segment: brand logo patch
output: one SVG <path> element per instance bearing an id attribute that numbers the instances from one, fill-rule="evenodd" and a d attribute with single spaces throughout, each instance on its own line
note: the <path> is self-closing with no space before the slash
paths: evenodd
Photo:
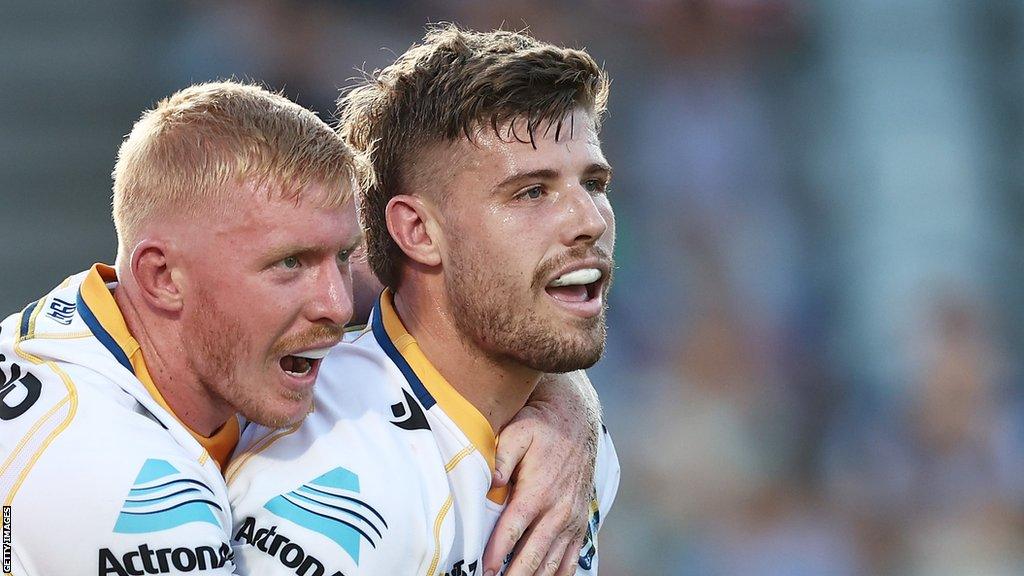
<path id="1" fill-rule="evenodd" d="M 397 418 L 403 418 L 400 420 L 390 422 L 400 428 L 407 430 L 415 430 L 420 429 L 429 430 L 430 426 L 418 402 L 404 388 L 402 391 L 404 396 L 405 402 L 401 402 L 391 405 L 392 414 Z"/>
<path id="2" fill-rule="evenodd" d="M 135 576 L 165 574 L 170 572 L 181 573 L 221 568 L 229 565 L 233 559 L 232 548 L 226 543 L 222 543 L 216 549 L 212 546 L 165 548 L 152 549 L 148 544 L 143 544 L 121 556 L 108 548 L 99 549 L 99 576 L 113 575 L 120 576 Z"/>
<path id="3" fill-rule="evenodd" d="M 49 306 L 49 311 L 45 315 L 64 325 L 70 325 L 73 319 L 76 308 L 76 303 L 67 302 L 55 297 Z"/>
<path id="4" fill-rule="evenodd" d="M 388 526 L 379 512 L 356 496 L 361 492 L 357 475 L 346 469 L 338 467 L 288 493 L 273 498 L 263 507 L 277 516 L 327 537 L 347 552 L 358 566 L 361 540 L 365 540 L 374 548 Z"/>
<path id="5" fill-rule="evenodd" d="M 186 476 L 165 460 L 149 459 L 143 465 L 125 500 L 113 531 L 124 534 L 135 534 L 161 531 L 193 522 L 203 522 L 222 527 L 212 509 L 223 510 L 216 502 L 212 490 L 200 481 Z"/>

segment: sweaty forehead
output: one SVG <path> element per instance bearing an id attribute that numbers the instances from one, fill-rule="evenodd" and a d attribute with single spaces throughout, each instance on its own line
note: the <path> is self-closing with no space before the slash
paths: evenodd
<path id="1" fill-rule="evenodd" d="M 531 143 L 527 119 L 523 117 L 498 125 L 497 130 L 490 124 L 480 125 L 474 131 L 472 140 L 462 136 L 454 141 L 441 141 L 421 146 L 409 161 L 404 176 L 405 192 L 445 193 L 456 179 L 469 175 L 485 178 L 490 177 L 500 180 L 518 171 L 526 169 L 556 168 L 550 165 L 561 155 L 582 153 L 595 161 L 604 162 L 599 135 L 592 115 L 584 110 L 577 109 L 563 119 L 561 124 L 544 122 L 535 128 Z"/>
<path id="2" fill-rule="evenodd" d="M 479 132 L 476 136 L 477 157 L 499 165 L 494 167 L 511 173 L 523 169 L 557 168 L 559 163 L 569 157 L 584 157 L 600 161 L 604 160 L 598 133 L 590 115 L 582 111 L 577 111 L 563 119 L 560 126 L 556 123 L 542 123 L 535 128 L 531 140 L 526 119 L 519 119 L 499 127 L 498 134 L 490 127 Z"/>
<path id="3" fill-rule="evenodd" d="M 499 146 L 504 143 L 525 143 L 531 146 L 539 146 L 543 140 L 552 143 L 587 142 L 594 144 L 599 144 L 598 132 L 593 114 L 585 109 L 577 108 L 559 119 L 548 119 L 537 121 L 531 133 L 530 126 L 531 120 L 525 116 L 519 116 L 496 126 L 487 123 L 479 125 L 473 133 L 473 139 L 478 143 L 485 146 Z"/>

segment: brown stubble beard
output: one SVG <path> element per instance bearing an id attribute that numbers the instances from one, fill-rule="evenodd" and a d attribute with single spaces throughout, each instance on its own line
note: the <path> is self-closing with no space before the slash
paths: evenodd
<path id="1" fill-rule="evenodd" d="M 561 373 L 588 368 L 596 363 L 603 353 L 607 331 L 605 321 L 608 300 L 604 297 L 604 310 L 595 317 L 573 319 L 574 328 L 567 330 L 553 324 L 551 316 L 542 314 L 533 304 L 533 299 L 525 300 L 523 295 L 517 293 L 519 284 L 515 276 L 498 269 L 488 270 L 480 256 L 462 241 L 454 240 L 451 249 L 451 257 L 445 269 L 446 285 L 456 327 L 465 339 L 498 361 L 512 361 L 543 373 Z M 530 293 L 537 296 L 552 273 L 567 262 L 577 261 L 595 250 L 585 246 L 543 264 L 536 271 L 529 287 Z M 603 287 L 605 297 L 611 280 L 609 276 Z"/>
<path id="2" fill-rule="evenodd" d="M 284 394 L 290 401 L 302 400 L 299 394 L 286 391 L 275 391 L 258 389 L 255 382 L 243 382 L 243 376 L 238 370 L 241 360 L 251 357 L 253 348 L 252 338 L 242 328 L 239 322 L 221 310 L 204 290 L 199 290 L 196 295 L 196 306 L 193 316 L 193 323 L 202 327 L 190 329 L 191 338 L 186 343 L 189 365 L 202 387 L 214 402 L 230 407 L 252 422 L 273 428 L 283 427 L 295 423 L 269 412 L 258 395 Z M 268 373 L 275 368 L 271 365 L 257 368 Z"/>

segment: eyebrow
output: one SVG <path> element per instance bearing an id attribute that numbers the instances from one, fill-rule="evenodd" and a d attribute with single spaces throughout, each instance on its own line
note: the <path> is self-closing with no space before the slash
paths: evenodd
<path id="1" fill-rule="evenodd" d="M 522 173 L 517 173 L 507 178 L 496 185 L 493 190 L 497 191 L 515 185 L 537 180 L 549 180 L 558 177 L 559 172 L 552 169 L 540 169 Z M 593 163 L 581 172 L 585 175 L 603 174 L 610 178 L 612 174 L 612 168 L 608 165 L 604 163 Z"/>
<path id="2" fill-rule="evenodd" d="M 585 175 L 589 175 L 600 174 L 604 175 L 607 179 L 611 179 L 613 172 L 611 166 L 605 163 L 592 163 L 584 172 Z"/>
<path id="3" fill-rule="evenodd" d="M 513 175 L 499 183 L 494 188 L 495 191 L 531 181 L 540 180 L 547 180 L 557 178 L 558 172 L 552 169 L 539 169 L 523 173 L 518 173 Z"/>
<path id="4" fill-rule="evenodd" d="M 267 256 L 267 260 L 273 262 L 280 260 L 289 256 L 300 255 L 320 254 L 326 252 L 317 246 L 290 244 L 281 247 L 271 252 Z M 352 235 L 349 240 L 342 245 L 341 250 L 356 250 L 365 240 L 365 236 L 361 229 L 356 234 Z"/>

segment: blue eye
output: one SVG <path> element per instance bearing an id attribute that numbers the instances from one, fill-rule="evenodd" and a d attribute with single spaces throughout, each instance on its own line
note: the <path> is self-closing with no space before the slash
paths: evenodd
<path id="1" fill-rule="evenodd" d="M 520 196 L 531 199 L 537 199 L 541 197 L 544 193 L 544 189 L 540 186 L 534 186 L 522 192 Z"/>
<path id="2" fill-rule="evenodd" d="M 593 193 L 601 193 L 606 191 L 607 187 L 607 182 L 603 180 L 597 179 L 590 179 L 583 182 L 584 187 L 588 192 Z"/>
<path id="3" fill-rule="evenodd" d="M 347 264 L 354 250 L 349 249 L 345 249 L 337 253 L 336 260 L 341 264 Z"/>
<path id="4" fill-rule="evenodd" d="M 289 269 L 295 269 L 299 267 L 301 263 L 298 257 L 294 256 L 290 256 L 281 260 L 280 263 L 284 268 Z"/>

